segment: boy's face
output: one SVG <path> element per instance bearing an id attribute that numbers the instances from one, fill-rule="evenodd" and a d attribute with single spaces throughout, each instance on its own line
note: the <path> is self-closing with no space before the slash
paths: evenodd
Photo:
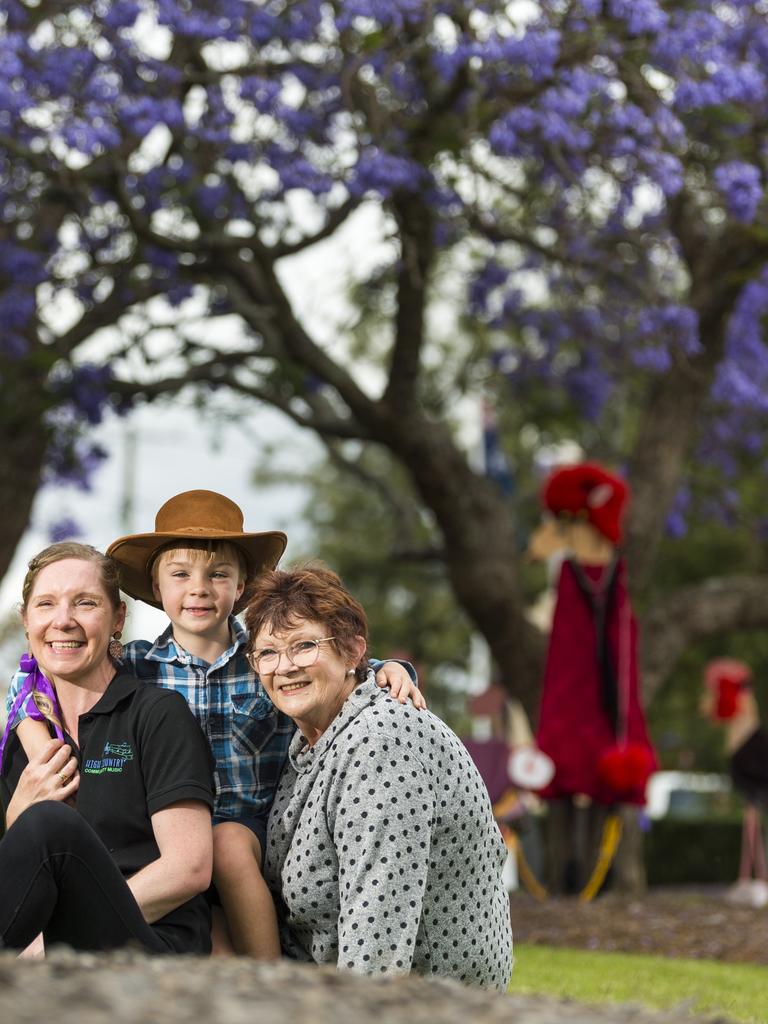
<path id="1" fill-rule="evenodd" d="M 224 552 L 215 552 L 212 557 L 207 551 L 185 550 L 169 550 L 160 555 L 154 575 L 153 590 L 174 626 L 174 634 L 181 640 L 179 633 L 210 639 L 220 639 L 228 629 L 227 620 L 244 589 L 244 581 L 236 558 Z"/>

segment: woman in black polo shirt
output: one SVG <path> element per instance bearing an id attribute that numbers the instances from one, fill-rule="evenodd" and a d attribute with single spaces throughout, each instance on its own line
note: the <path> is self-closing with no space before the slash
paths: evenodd
<path id="1" fill-rule="evenodd" d="M 45 751 L 28 761 L 15 733 L 9 733 L 2 755 L 0 792 L 7 830 L 0 843 L 0 947 L 23 949 L 42 932 L 46 945 L 61 941 L 79 949 L 111 949 L 133 942 L 152 952 L 210 952 L 209 911 L 203 894 L 210 883 L 212 848 L 211 812 L 213 799 L 210 751 L 184 699 L 178 693 L 143 685 L 132 676 L 120 673 L 110 653 L 116 654 L 126 606 L 120 601 L 115 564 L 90 546 L 67 542 L 50 546 L 31 560 L 23 589 L 22 611 L 31 657 L 24 665 L 39 692 L 29 695 L 48 720 L 53 738 Z"/>

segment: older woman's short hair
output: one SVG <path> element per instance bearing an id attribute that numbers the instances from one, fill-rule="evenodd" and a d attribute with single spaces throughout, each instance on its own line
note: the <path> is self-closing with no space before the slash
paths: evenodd
<path id="1" fill-rule="evenodd" d="M 367 642 L 368 634 L 367 617 L 362 606 L 346 589 L 338 575 L 318 562 L 288 570 L 273 570 L 261 574 L 253 581 L 249 593 L 249 602 L 244 614 L 245 623 L 249 636 L 249 652 L 253 651 L 257 635 L 262 628 L 269 627 L 272 632 L 284 632 L 307 620 L 322 623 L 334 640 L 331 645 L 341 654 L 349 656 L 355 653 L 354 638 L 361 635 Z M 369 666 L 365 655 L 356 668 L 357 678 L 363 679 Z"/>

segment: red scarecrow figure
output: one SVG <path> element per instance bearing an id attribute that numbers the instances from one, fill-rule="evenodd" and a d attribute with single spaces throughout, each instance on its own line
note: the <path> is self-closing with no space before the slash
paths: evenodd
<path id="1" fill-rule="evenodd" d="M 705 691 L 701 705 L 702 712 L 725 729 L 726 747 L 729 757 L 729 770 L 734 789 L 745 799 L 739 879 L 727 894 L 731 901 L 757 907 L 768 905 L 768 875 L 761 823 L 761 808 L 768 808 L 768 734 L 761 724 L 752 685 L 752 672 L 746 664 L 735 659 L 721 658 L 708 663 L 705 673 Z"/>
<path id="2" fill-rule="evenodd" d="M 549 885 L 556 890 L 579 891 L 586 900 L 596 893 L 617 849 L 620 832 L 618 809 L 644 805 L 646 781 L 658 764 L 649 738 L 638 692 L 637 629 L 627 587 L 625 565 L 620 553 L 622 515 L 629 494 L 625 482 L 596 463 L 583 463 L 554 470 L 541 492 L 546 517 L 531 539 L 530 557 L 548 559 L 556 581 L 556 597 L 542 690 L 537 746 L 555 762 L 554 778 L 540 793 L 551 805 Z M 643 884 L 639 854 L 634 865 L 626 858 L 624 888 L 640 888 Z M 625 825 L 636 816 L 621 814 Z"/>

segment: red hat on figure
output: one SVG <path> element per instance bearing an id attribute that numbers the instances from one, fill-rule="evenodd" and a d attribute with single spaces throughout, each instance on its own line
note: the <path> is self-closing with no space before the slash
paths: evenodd
<path id="1" fill-rule="evenodd" d="M 737 713 L 740 694 L 752 683 L 752 673 L 750 669 L 745 663 L 735 659 L 721 658 L 710 661 L 705 670 L 705 683 L 711 691 L 716 702 L 710 712 L 718 720 L 727 720 L 731 718 Z"/>
<path id="2" fill-rule="evenodd" d="M 544 506 L 556 516 L 584 520 L 588 522 L 614 544 L 619 542 L 622 534 L 621 519 L 629 491 L 625 482 L 596 463 L 580 463 L 557 469 L 550 475 L 543 488 L 542 499 Z"/>

